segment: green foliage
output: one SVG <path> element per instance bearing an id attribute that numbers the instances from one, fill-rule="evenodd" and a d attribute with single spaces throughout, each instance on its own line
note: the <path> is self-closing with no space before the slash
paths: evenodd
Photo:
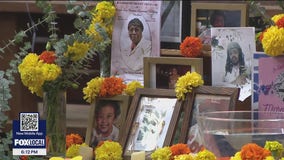
<path id="1" fill-rule="evenodd" d="M 3 160 L 18 160 L 19 158 L 19 156 L 13 156 L 12 154 L 12 150 L 10 149 L 12 144 L 12 134 L 11 132 L 7 132 L 7 133 L 4 134 L 6 135 L 2 135 L 0 136 L 4 136 L 0 138 L 0 159 Z"/>
<path id="2" fill-rule="evenodd" d="M 260 5 L 260 2 L 253 0 L 249 0 L 249 10 L 250 14 L 254 16 L 258 16 L 262 17 L 262 20 L 263 18 L 265 24 L 269 25 L 273 25 L 273 21 L 272 21 L 270 16 L 267 13 L 265 9 L 265 8 Z"/>
<path id="3" fill-rule="evenodd" d="M 20 31 L 20 32 L 16 34 L 14 38 L 16 44 L 17 43 L 21 43 L 22 42 L 24 37 L 27 37 L 26 33 L 24 31 Z"/>
<path id="4" fill-rule="evenodd" d="M 4 71 L 0 71 L 0 134 L 1 132 L 1 128 L 4 128 L 4 126 L 6 123 L 8 119 L 8 118 L 3 112 L 11 110 L 8 104 L 8 100 L 12 97 L 10 93 L 9 82 L 10 81 L 5 78 L 4 77 Z"/>

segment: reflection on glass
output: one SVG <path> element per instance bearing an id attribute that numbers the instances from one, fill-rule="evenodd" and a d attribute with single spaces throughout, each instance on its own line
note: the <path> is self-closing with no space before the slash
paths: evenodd
<path id="1" fill-rule="evenodd" d="M 172 116 L 174 108 L 176 102 L 176 98 L 160 98 L 146 97 L 142 97 L 138 107 L 138 112 L 133 123 L 132 128 L 128 142 L 127 146 L 127 150 L 136 151 L 152 151 L 163 146 L 163 143 L 165 139 L 166 135 Z"/>

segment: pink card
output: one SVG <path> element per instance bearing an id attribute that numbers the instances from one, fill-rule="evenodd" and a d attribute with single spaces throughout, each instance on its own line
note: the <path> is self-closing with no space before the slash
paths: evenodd
<path id="1" fill-rule="evenodd" d="M 259 61 L 259 84 L 260 88 L 259 101 L 259 111 L 264 111 L 269 112 L 266 114 L 260 114 L 259 117 L 260 118 L 284 118 L 283 114 L 279 114 L 278 117 L 274 117 L 276 116 L 274 115 L 268 113 L 274 112 L 284 112 L 284 56 L 281 57 L 277 56 L 279 57 L 274 57 L 260 58 Z"/>

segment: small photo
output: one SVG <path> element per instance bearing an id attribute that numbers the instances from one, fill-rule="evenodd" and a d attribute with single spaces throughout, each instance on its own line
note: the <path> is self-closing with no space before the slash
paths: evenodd
<path id="1" fill-rule="evenodd" d="M 185 72 L 191 71 L 191 66 L 189 65 L 178 65 L 160 64 L 156 64 L 156 78 L 157 76 L 156 83 L 156 87 L 159 88 L 170 89 L 174 89 L 175 87 L 175 85 L 179 77 L 185 74 L 187 73 Z"/>
<path id="2" fill-rule="evenodd" d="M 255 52 L 256 48 L 255 43 L 255 31 L 253 27 L 221 27 L 219 28 L 211 28 L 212 48 L 212 58 L 211 56 L 212 64 L 212 85 L 217 86 L 236 87 L 241 88 L 239 99 L 240 101 L 244 101 L 245 99 L 251 95 L 252 73 L 252 57 Z"/>
<path id="3" fill-rule="evenodd" d="M 101 100 L 96 103 L 94 118 L 94 125 L 92 130 L 91 143 L 91 147 L 95 147 L 102 141 L 108 140 L 117 141 L 119 140 L 119 131 L 120 127 L 121 127 L 119 123 L 121 112 L 121 106 L 119 102 L 120 101 L 108 100 Z"/>
<path id="4" fill-rule="evenodd" d="M 203 75 L 203 58 L 198 58 L 176 57 L 144 57 L 144 87 L 154 88 L 167 89 L 174 89 L 177 81 L 180 76 L 182 76 L 188 72 L 196 72 L 200 74 L 201 75 Z"/>
<path id="5" fill-rule="evenodd" d="M 131 128 L 130 136 L 128 141 L 127 150 L 140 151 L 144 150 L 145 151 L 152 151 L 158 148 L 162 147 L 166 137 L 167 132 L 170 126 L 171 119 L 174 112 L 176 102 L 176 98 L 162 98 L 146 97 L 142 97 L 140 104 L 138 107 L 138 112 L 132 127 Z"/>

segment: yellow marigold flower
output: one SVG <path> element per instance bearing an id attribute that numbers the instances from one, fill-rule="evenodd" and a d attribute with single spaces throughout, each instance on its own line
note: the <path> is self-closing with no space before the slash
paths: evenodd
<path id="1" fill-rule="evenodd" d="M 176 84 L 175 90 L 176 94 L 176 96 L 180 101 L 180 99 L 183 100 L 185 99 L 185 94 L 189 92 L 191 92 L 193 87 L 198 87 L 196 86 L 203 85 L 204 83 L 204 82 L 201 75 L 195 72 L 189 73 L 191 72 L 187 72 L 186 74 L 180 77 L 179 78 Z"/>
<path id="2" fill-rule="evenodd" d="M 264 159 L 267 160 L 275 160 L 273 156 L 268 156 Z"/>
<path id="3" fill-rule="evenodd" d="M 42 68 L 42 72 L 45 80 L 47 81 L 51 81 L 56 79 L 62 72 L 61 68 L 58 65 L 54 64 L 50 64 L 44 63 L 41 68 Z"/>
<path id="4" fill-rule="evenodd" d="M 196 159 L 201 160 L 216 160 L 217 159 L 215 155 L 213 154 L 215 153 L 210 152 L 210 151 L 205 149 L 205 150 L 198 152 L 196 156 Z"/>
<path id="5" fill-rule="evenodd" d="M 93 37 L 93 38 L 95 42 L 102 42 L 103 40 L 103 38 L 100 33 L 95 30 L 95 23 L 91 23 L 89 27 L 86 31 L 86 35 L 87 34 Z"/>
<path id="6" fill-rule="evenodd" d="M 110 38 L 112 38 L 113 26 L 111 25 L 109 26 L 105 26 L 106 31 L 108 34 Z"/>
<path id="7" fill-rule="evenodd" d="M 80 144 L 73 144 L 67 149 L 66 153 L 66 157 L 71 158 L 72 158 L 79 155 L 79 152 Z"/>
<path id="8" fill-rule="evenodd" d="M 263 48 L 265 53 L 271 56 L 275 56 L 280 55 L 284 53 L 284 28 L 279 28 L 276 26 L 271 26 L 264 32 L 262 42 Z"/>
<path id="9" fill-rule="evenodd" d="M 270 19 L 275 23 L 280 19 L 283 17 L 284 17 L 284 14 L 279 14 L 275 15 Z"/>
<path id="10" fill-rule="evenodd" d="M 100 92 L 101 86 L 104 80 L 104 78 L 102 77 L 97 77 L 95 78 L 94 78 L 88 82 L 87 81 L 87 86 L 84 88 L 83 89 L 84 97 L 83 97 L 87 102 L 92 103 L 96 96 L 98 96 L 99 92 Z"/>
<path id="11" fill-rule="evenodd" d="M 229 159 L 231 160 L 242 160 L 241 156 L 241 152 L 237 152 L 237 154 L 236 152 L 234 156 Z"/>
<path id="12" fill-rule="evenodd" d="M 60 157 L 52 157 L 48 160 L 64 160 L 64 158 Z"/>
<path id="13" fill-rule="evenodd" d="M 79 156 L 74 157 L 70 160 L 83 160 L 83 157 L 79 155 Z"/>
<path id="14" fill-rule="evenodd" d="M 116 9 L 113 4 L 112 2 L 102 1 L 103 2 L 99 2 L 96 6 L 95 10 L 98 16 L 102 17 L 103 18 L 110 18 L 114 17 Z"/>
<path id="15" fill-rule="evenodd" d="M 52 157 L 48 160 L 67 160 L 61 157 Z M 69 159 L 72 160 L 81 160 L 84 158 L 81 156 L 76 156 L 76 157 Z"/>
<path id="16" fill-rule="evenodd" d="M 134 96 L 135 92 L 137 88 L 143 88 L 143 85 L 138 81 L 133 81 L 129 83 L 128 83 L 125 90 L 124 91 L 127 95 Z"/>
<path id="17" fill-rule="evenodd" d="M 40 67 L 34 66 L 36 67 L 26 66 L 25 67 L 21 67 L 20 71 L 19 69 L 21 79 L 23 84 L 27 87 L 28 87 L 31 92 L 33 93 L 38 91 L 42 86 L 44 82 L 44 77 L 42 72 L 42 68 Z"/>
<path id="18" fill-rule="evenodd" d="M 110 38 L 112 37 L 112 32 L 113 26 L 111 25 L 105 26 L 107 25 L 103 23 L 99 23 L 100 27 L 104 29 Z"/>
<path id="19" fill-rule="evenodd" d="M 154 151 L 151 155 L 151 159 L 154 160 L 171 160 L 172 153 L 171 152 L 170 147 L 162 147 L 164 148 L 159 148 Z"/>
<path id="20" fill-rule="evenodd" d="M 183 154 L 181 155 L 176 156 L 175 155 L 174 160 L 194 160 L 193 156 L 189 154 Z"/>
<path id="21" fill-rule="evenodd" d="M 81 59 L 86 55 L 90 48 L 90 44 L 82 42 L 75 41 L 72 46 L 68 45 L 67 53 L 66 51 L 63 56 L 70 57 L 72 61 L 77 61 Z"/>
<path id="22" fill-rule="evenodd" d="M 26 55 L 21 64 L 18 66 L 19 70 L 23 67 L 28 66 L 36 66 L 38 65 L 39 57 L 36 53 L 28 53 L 30 54 Z"/>
<path id="23" fill-rule="evenodd" d="M 283 145 L 277 141 L 266 141 L 264 148 L 269 150 L 271 153 L 273 157 L 281 157 L 284 150 Z"/>
<path id="24" fill-rule="evenodd" d="M 102 42 L 104 39 L 101 33 L 98 33 L 100 32 L 96 30 L 96 26 L 99 26 L 105 30 L 111 40 L 112 35 L 113 25 L 113 21 L 116 10 L 115 7 L 112 2 L 102 1 L 104 2 L 99 2 L 96 6 L 96 8 L 92 11 L 91 12 L 93 19 L 92 17 L 92 21 L 89 27 L 86 31 L 86 34 L 92 36 L 95 42 Z"/>
<path id="25" fill-rule="evenodd" d="M 96 160 L 122 160 L 122 149 L 121 145 L 117 142 L 111 141 L 104 141 L 103 144 L 96 148 L 94 152 Z"/>

